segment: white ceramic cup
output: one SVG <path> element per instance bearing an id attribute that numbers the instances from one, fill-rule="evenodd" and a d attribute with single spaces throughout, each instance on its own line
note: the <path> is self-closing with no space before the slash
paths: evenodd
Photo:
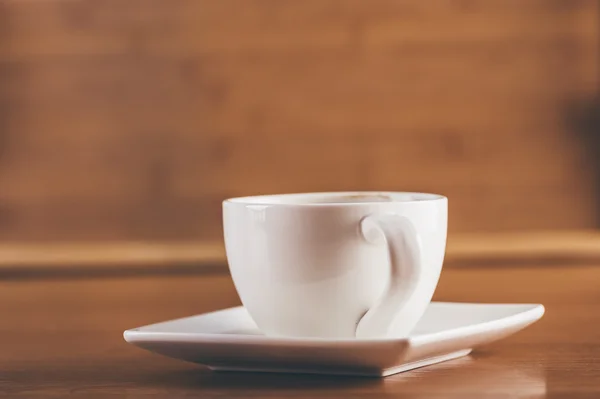
<path id="1" fill-rule="evenodd" d="M 338 338 L 370 338 L 407 336 L 423 314 L 436 288 L 443 263 L 447 232 L 447 197 L 433 194 L 394 192 L 337 192 L 275 195 L 233 198 L 223 202 L 224 232 L 227 258 L 234 283 L 243 304 L 260 329 L 268 336 Z"/>

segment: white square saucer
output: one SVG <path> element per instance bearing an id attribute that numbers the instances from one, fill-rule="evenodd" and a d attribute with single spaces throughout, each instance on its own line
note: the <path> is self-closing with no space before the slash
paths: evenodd
<path id="1" fill-rule="evenodd" d="M 473 348 L 508 336 L 539 320 L 544 313 L 544 306 L 537 304 L 481 304 L 432 302 L 415 329 L 408 338 L 364 339 L 350 339 L 340 340 L 309 338 L 275 338 L 262 335 L 243 306 L 150 325 L 125 331 L 123 336 L 127 342 L 150 351 L 170 357 L 205 365 L 214 370 L 305 373 L 372 376 L 381 377 L 468 355 Z"/>

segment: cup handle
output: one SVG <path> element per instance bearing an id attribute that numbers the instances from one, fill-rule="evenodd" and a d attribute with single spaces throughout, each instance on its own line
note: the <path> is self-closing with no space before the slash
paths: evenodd
<path id="1" fill-rule="evenodd" d="M 386 336 L 395 319 L 414 319 L 407 314 L 412 310 L 405 307 L 415 292 L 421 272 L 421 240 L 415 228 L 408 218 L 393 214 L 383 214 L 381 215 L 370 215 L 363 218 L 360 224 L 360 230 L 363 237 L 366 241 L 374 244 L 385 243 L 389 254 L 390 270 L 391 274 L 388 285 L 378 302 L 370 309 L 364 315 L 358 322 L 355 334 L 357 338 L 369 338 Z"/>

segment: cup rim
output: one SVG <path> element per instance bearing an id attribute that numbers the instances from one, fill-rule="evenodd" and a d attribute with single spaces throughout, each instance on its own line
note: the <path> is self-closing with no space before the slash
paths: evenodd
<path id="1" fill-rule="evenodd" d="M 331 206 L 349 206 L 399 203 L 405 204 L 410 203 L 427 203 L 439 201 L 447 201 L 447 197 L 443 195 L 439 194 L 421 192 L 397 191 L 333 191 L 329 192 L 314 192 L 271 194 L 234 197 L 223 200 L 223 204 L 251 205 L 294 206 L 308 207 Z M 307 201 L 311 198 L 332 197 L 350 197 L 353 196 L 373 196 L 371 197 L 384 196 L 388 197 L 392 200 L 386 201 L 341 201 L 313 202 Z M 306 202 L 301 202 L 303 198 Z"/>

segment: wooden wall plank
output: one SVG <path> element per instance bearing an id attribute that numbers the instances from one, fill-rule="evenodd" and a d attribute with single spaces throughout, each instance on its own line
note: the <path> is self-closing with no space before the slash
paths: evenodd
<path id="1" fill-rule="evenodd" d="M 54 0 L 40 1 L 0 2 L 0 239 L 34 241 L 155 239 L 159 240 L 218 239 L 220 235 L 220 203 L 225 197 L 263 193 L 368 189 L 435 191 L 451 197 L 451 231 L 466 231 L 594 227 L 597 219 L 599 195 L 593 184 L 597 172 L 584 159 L 586 147 L 567 122 L 569 106 L 594 94 L 598 86 L 598 4 L 593 0 L 559 1 L 530 0 L 396 1 L 327 0 L 291 1 L 247 0 L 204 1 L 110 0 Z"/>

